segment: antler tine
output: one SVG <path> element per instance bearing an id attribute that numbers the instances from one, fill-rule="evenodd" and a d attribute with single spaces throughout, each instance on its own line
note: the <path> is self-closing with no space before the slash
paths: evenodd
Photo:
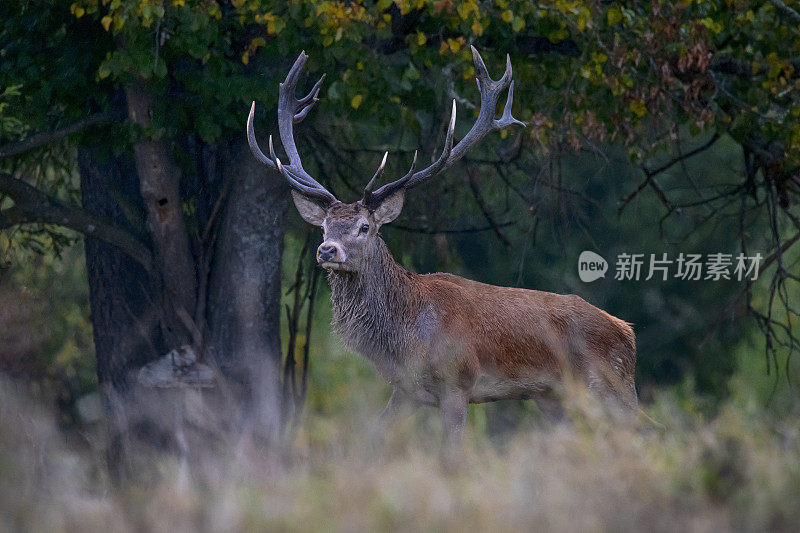
<path id="1" fill-rule="evenodd" d="M 281 141 L 288 156 L 291 166 L 300 170 L 303 169 L 301 160 L 294 141 L 293 132 L 294 117 L 298 110 L 299 105 L 295 95 L 295 90 L 299 75 L 303 68 L 308 57 L 303 50 L 298 57 L 289 72 L 284 82 L 279 85 L 278 117 L 279 133 Z"/>
<path id="2" fill-rule="evenodd" d="M 526 127 L 527 123 L 514 118 L 511 113 L 513 102 L 513 97 L 514 83 L 512 80 L 509 86 L 507 100 L 501 118 L 493 121 L 493 129 L 501 129 L 513 124 L 517 124 Z"/>
<path id="3" fill-rule="evenodd" d="M 312 198 L 320 199 L 325 204 L 329 205 L 338 201 L 331 193 L 322 187 L 318 187 L 306 184 L 291 173 L 287 167 L 281 164 L 280 159 L 276 158 L 275 162 L 278 169 L 289 183 L 291 187 L 306 196 Z"/>
<path id="4" fill-rule="evenodd" d="M 456 119 L 456 100 L 452 99 L 452 107 L 451 116 L 446 136 L 443 150 L 438 160 L 431 166 L 409 177 L 405 184 L 406 187 L 413 187 L 418 182 L 437 174 L 443 170 L 447 164 L 452 152 L 454 140 L 454 134 Z"/>
<path id="5" fill-rule="evenodd" d="M 327 75 L 323 74 L 308 94 L 297 102 L 299 106 L 304 106 L 301 110 L 294 115 L 293 123 L 297 124 L 303 120 L 308 115 L 310 111 L 319 100 L 317 97 L 319 93 L 321 85 Z"/>
<path id="6" fill-rule="evenodd" d="M 419 182 L 440 172 L 447 163 L 453 147 L 456 118 L 456 104 L 455 99 L 452 102 L 452 108 L 451 115 L 445 139 L 444 147 L 440 156 L 432 165 L 423 170 L 416 173 L 413 172 L 417 159 L 417 154 L 416 150 L 412 163 L 411 168 L 405 176 L 391 183 L 385 185 L 373 193 L 371 190 L 366 190 L 361 202 L 369 208 L 374 208 L 384 199 L 401 188 L 410 188 L 414 186 Z"/>
<path id="7" fill-rule="evenodd" d="M 498 82 L 499 85 L 504 88 L 509 86 L 512 81 L 513 71 L 510 58 L 510 54 L 506 54 L 506 68 L 502 77 Z"/>
<path id="8" fill-rule="evenodd" d="M 408 179 L 414 172 L 417 160 L 418 152 L 419 151 L 415 150 L 413 159 L 409 170 L 405 176 L 404 175 L 404 179 Z"/>
<path id="9" fill-rule="evenodd" d="M 467 134 L 453 147 L 453 135 L 456 111 L 454 100 L 450 124 L 445 142 L 445 146 L 439 159 L 430 166 L 415 173 L 412 168 L 407 175 L 372 192 L 366 190 L 362 202 L 374 208 L 384 199 L 401 188 L 410 188 L 438 174 L 456 162 L 473 146 L 489 132 L 515 124 L 526 126 L 526 124 L 514 118 L 511 113 L 513 101 L 513 72 L 509 55 L 506 56 L 506 66 L 503 76 L 498 80 L 492 79 L 481 56 L 475 48 L 471 46 L 475 66 L 476 80 L 480 95 L 480 109 L 477 119 Z M 496 107 L 500 94 L 508 87 L 508 96 L 504 110 L 500 119 L 495 119 Z"/>
<path id="10" fill-rule="evenodd" d="M 247 127 L 248 142 L 255 157 L 262 163 L 281 172 L 291 187 L 306 196 L 317 199 L 329 205 L 338 201 L 333 194 L 328 191 L 304 170 L 293 136 L 293 125 L 302 121 L 308 114 L 318 100 L 318 94 L 326 75 L 323 74 L 306 96 L 298 100 L 295 94 L 298 79 L 308 57 L 303 50 L 295 61 L 283 83 L 279 84 L 278 115 L 278 124 L 280 138 L 289 159 L 289 165 L 283 165 L 276 156 L 271 135 L 269 139 L 269 157 L 265 156 L 258 146 L 253 128 L 255 101 L 251 107 Z"/>
<path id="11" fill-rule="evenodd" d="M 448 165 L 453 163 L 459 159 L 488 133 L 493 130 L 500 129 L 512 124 L 518 124 L 526 126 L 526 124 L 513 118 L 511 114 L 511 105 L 513 101 L 513 92 L 512 83 L 513 72 L 509 54 L 506 58 L 506 68 L 502 77 L 496 81 L 489 76 L 478 50 L 471 46 L 475 65 L 476 73 L 478 73 L 480 97 L 481 101 L 479 115 L 471 129 L 452 151 Z M 502 91 L 509 87 L 509 96 L 503 115 L 499 121 L 494 119 L 497 102 Z M 481 78 L 485 72 L 485 79 Z"/>
<path id="12" fill-rule="evenodd" d="M 479 91 L 482 91 L 481 81 L 487 81 L 491 82 L 492 80 L 489 74 L 484 62 L 482 58 L 475 47 L 471 45 L 470 48 L 472 52 L 476 75 L 476 79 L 478 86 Z"/>
<path id="13" fill-rule="evenodd" d="M 375 182 L 382 175 L 387 159 L 389 151 L 387 151 L 384 155 L 380 164 L 374 175 L 365 188 L 365 192 L 371 192 Z"/>
<path id="14" fill-rule="evenodd" d="M 269 137 L 269 147 L 270 157 L 273 161 L 277 161 L 277 157 L 275 153 L 273 143 L 273 138 L 271 134 Z"/>
<path id="15" fill-rule="evenodd" d="M 274 150 L 272 134 L 269 137 L 269 144 L 270 158 L 277 164 L 279 160 L 276 155 Z M 313 183 L 307 183 L 304 179 L 293 176 L 292 177 L 293 180 L 300 183 L 304 185 L 314 187 Z M 278 167 L 279 170 L 283 171 Z"/>
<path id="16" fill-rule="evenodd" d="M 255 101 L 253 101 L 251 107 L 248 117 L 247 124 L 247 139 L 251 151 L 258 161 L 271 168 L 276 168 L 276 166 L 272 159 L 265 156 L 258 145 L 255 135 L 253 123 L 255 108 Z M 274 152 L 272 148 L 272 141 L 270 135 L 270 152 L 274 160 Z"/>
<path id="17" fill-rule="evenodd" d="M 315 84 L 306 96 L 298 100 L 298 105 L 305 105 L 312 101 L 312 105 L 319 100 L 317 97 L 319 93 L 322 84 L 326 77 L 326 73 L 323 73 L 320 78 Z"/>

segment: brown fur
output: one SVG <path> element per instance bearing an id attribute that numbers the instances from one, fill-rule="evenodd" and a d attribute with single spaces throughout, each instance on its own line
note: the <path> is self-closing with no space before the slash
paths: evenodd
<path id="1" fill-rule="evenodd" d="M 635 407 L 636 399 L 633 378 L 635 363 L 635 340 L 630 325 L 589 304 L 578 296 L 488 285 L 449 274 L 420 275 L 406 270 L 395 262 L 381 240 L 377 239 L 369 270 L 354 272 L 330 271 L 335 326 L 350 347 L 370 358 L 389 382 L 426 403 L 438 403 L 441 387 L 450 385 L 463 389 L 474 403 L 509 398 L 533 398 L 550 395 L 568 375 L 577 379 L 605 398 L 615 399 L 624 406 Z M 475 383 L 482 375 L 509 382 L 512 386 L 495 394 L 475 390 Z M 419 324 L 421 315 L 431 324 Z"/>
<path id="2" fill-rule="evenodd" d="M 309 222 L 322 224 L 326 236 L 317 260 L 327 268 L 332 292 L 333 325 L 350 348 L 371 359 L 395 391 L 381 417 L 384 424 L 397 415 L 401 403 L 438 405 L 443 411 L 446 443 L 457 441 L 465 421 L 467 404 L 506 399 L 535 398 L 544 411 L 550 411 L 555 397 L 564 392 L 567 382 L 582 383 L 607 404 L 631 412 L 638 406 L 634 380 L 636 352 L 634 332 L 629 324 L 593 306 L 577 296 L 489 285 L 442 273 L 422 275 L 411 272 L 396 263 L 378 233 L 379 226 L 394 219 L 402 207 L 402 196 L 391 197 L 373 212 L 358 204 L 335 204 L 325 210 L 295 194 L 295 202 L 302 216 Z"/>

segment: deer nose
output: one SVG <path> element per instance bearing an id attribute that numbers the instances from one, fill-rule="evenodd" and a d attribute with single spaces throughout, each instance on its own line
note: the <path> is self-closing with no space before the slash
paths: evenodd
<path id="1" fill-rule="evenodd" d="M 337 262 L 339 255 L 339 248 L 334 244 L 324 243 L 319 246 L 317 253 L 317 259 L 318 263 L 333 262 Z"/>

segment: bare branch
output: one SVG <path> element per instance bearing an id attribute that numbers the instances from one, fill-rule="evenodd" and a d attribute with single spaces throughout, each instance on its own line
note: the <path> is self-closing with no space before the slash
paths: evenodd
<path id="1" fill-rule="evenodd" d="M 719 133 L 715 132 L 713 136 L 704 144 L 679 156 L 652 170 L 648 169 L 645 165 L 642 165 L 642 169 L 646 177 L 644 181 L 633 191 L 629 195 L 622 199 L 618 211 L 618 218 L 627 206 L 645 187 L 650 186 L 654 191 L 660 200 L 667 208 L 670 212 L 676 207 L 670 202 L 663 190 L 654 179 L 655 176 L 666 171 L 675 165 L 700 153 L 710 148 L 720 137 Z"/>
<path id="2" fill-rule="evenodd" d="M 463 234 L 468 234 L 485 232 L 507 227 L 514 226 L 515 222 L 505 222 L 482 227 L 474 227 L 451 229 L 444 229 L 440 230 L 423 227 L 418 227 L 408 226 L 394 222 L 389 228 L 411 233 L 431 235 Z"/>
<path id="3" fill-rule="evenodd" d="M 756 65 L 754 71 L 754 64 L 750 62 L 741 60 L 723 54 L 719 54 L 714 56 L 709 65 L 709 70 L 723 74 L 734 75 L 743 78 L 751 78 L 757 75 L 763 75 L 768 71 L 767 67 Z M 796 77 L 798 69 L 800 69 L 800 57 L 790 57 L 787 61 L 794 69 L 795 73 L 791 78 Z"/>
<path id="4" fill-rule="evenodd" d="M 485 219 L 493 229 L 494 233 L 507 250 L 512 247 L 510 242 L 500 230 L 499 225 L 494 219 L 488 205 L 482 196 L 478 187 L 478 181 L 477 176 L 469 167 L 465 167 L 468 175 L 468 179 L 471 191 L 476 202 Z"/>
<path id="5" fill-rule="evenodd" d="M 800 13 L 788 6 L 781 0 L 768 0 L 768 2 L 774 6 L 777 10 L 785 16 L 791 19 L 794 24 L 800 25 Z"/>
<path id="6" fill-rule="evenodd" d="M 663 172 L 664 172 L 676 164 L 702 152 L 710 148 L 720 137 L 719 133 L 715 132 L 714 134 L 706 143 L 675 158 L 661 166 L 653 170 L 649 170 L 645 167 L 642 168 L 647 176 L 654 176 Z"/>
<path id="7" fill-rule="evenodd" d="M 791 238 L 783 242 L 784 243 L 779 247 L 780 248 L 767 257 L 761 265 L 758 272 L 759 276 L 770 266 L 783 254 L 794 244 L 800 239 L 800 231 Z"/>
<path id="8" fill-rule="evenodd" d="M 152 254 L 148 246 L 128 231 L 110 222 L 106 221 L 79 208 L 67 205 L 59 200 L 47 195 L 23 181 L 0 172 L 0 190 L 14 201 L 15 205 L 0 212 L 0 230 L 21 224 L 34 223 L 46 223 L 68 228 L 115 246 L 142 265 L 149 273 L 154 271 Z"/>
<path id="9" fill-rule="evenodd" d="M 63 138 L 88 128 L 92 126 L 108 122 L 120 116 L 119 113 L 114 113 L 105 112 L 94 114 L 62 128 L 50 132 L 46 132 L 35 134 L 28 138 L 21 141 L 10 143 L 0 147 L 0 159 L 18 155 Z"/>

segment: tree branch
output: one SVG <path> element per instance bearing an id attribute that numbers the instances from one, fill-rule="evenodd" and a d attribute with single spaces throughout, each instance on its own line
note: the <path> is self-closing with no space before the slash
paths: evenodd
<path id="1" fill-rule="evenodd" d="M 754 73 L 752 62 L 739 60 L 723 54 L 714 56 L 709 65 L 709 70 L 720 73 L 734 75 L 743 78 L 751 78 L 756 75 L 764 75 L 767 71 L 767 67 L 758 65 Z M 800 70 L 800 57 L 792 57 L 787 60 L 790 65 L 794 68 L 796 74 L 791 77 L 796 77 L 797 71 Z"/>
<path id="2" fill-rule="evenodd" d="M 17 155 L 42 146 L 70 135 L 92 126 L 110 121 L 115 118 L 120 117 L 119 113 L 102 112 L 91 115 L 67 126 L 53 131 L 35 134 L 28 138 L 21 141 L 10 143 L 0 147 L 0 159 Z"/>
<path id="3" fill-rule="evenodd" d="M 494 219 L 488 206 L 480 193 L 477 183 L 477 178 L 474 172 L 469 169 L 469 167 L 465 166 L 471 191 L 476 202 L 485 219 L 493 229 L 496 236 L 507 249 L 511 248 L 511 243 L 499 229 L 499 225 Z"/>
<path id="4" fill-rule="evenodd" d="M 706 143 L 675 158 L 661 166 L 653 170 L 649 170 L 643 166 L 643 170 L 647 176 L 654 176 L 667 170 L 676 164 L 706 150 L 712 146 L 720 137 L 719 133 L 715 132 L 711 138 Z"/>
<path id="5" fill-rule="evenodd" d="M 115 224 L 106 221 L 79 208 L 71 206 L 45 194 L 34 187 L 21 180 L 13 178 L 7 174 L 0 173 L 0 191 L 8 196 L 14 201 L 14 205 L 0 212 L 0 230 L 21 224 L 34 223 L 44 223 L 65 227 L 113 245 L 138 262 L 149 272 L 154 271 L 152 254 L 148 246 L 131 233 Z"/>
<path id="6" fill-rule="evenodd" d="M 800 25 L 800 13 L 788 6 L 781 0 L 768 0 L 768 2 L 774 6 L 777 10 L 785 16 L 789 18 L 796 24 Z"/>
<path id="7" fill-rule="evenodd" d="M 791 238 L 785 241 L 780 248 L 768 256 L 761 265 L 758 272 L 759 276 L 781 255 L 785 252 L 800 239 L 800 231 Z"/>
<path id="8" fill-rule="evenodd" d="M 516 43 L 517 49 L 521 52 L 533 55 L 545 53 L 552 53 L 569 56 L 578 56 L 580 51 L 577 43 L 571 39 L 565 39 L 556 43 L 552 42 L 549 38 L 539 36 L 521 35 L 516 38 Z"/>
<path id="9" fill-rule="evenodd" d="M 515 222 L 506 222 L 483 227 L 475 227 L 451 229 L 445 229 L 441 230 L 422 227 L 413 227 L 397 223 L 393 223 L 389 228 L 405 232 L 431 235 L 448 234 L 466 234 L 479 233 L 487 231 L 493 231 L 499 228 L 503 228 L 515 225 Z"/>
<path id="10" fill-rule="evenodd" d="M 669 201 L 664 192 L 654 180 L 655 176 L 669 169 L 673 166 L 710 148 L 720 137 L 719 133 L 715 132 L 713 136 L 704 144 L 679 156 L 674 158 L 656 169 L 650 170 L 643 164 L 642 169 L 646 177 L 644 181 L 633 191 L 627 196 L 623 198 L 618 209 L 618 217 L 620 216 L 628 204 L 647 186 L 651 186 L 663 204 L 671 211 L 676 207 Z"/>

